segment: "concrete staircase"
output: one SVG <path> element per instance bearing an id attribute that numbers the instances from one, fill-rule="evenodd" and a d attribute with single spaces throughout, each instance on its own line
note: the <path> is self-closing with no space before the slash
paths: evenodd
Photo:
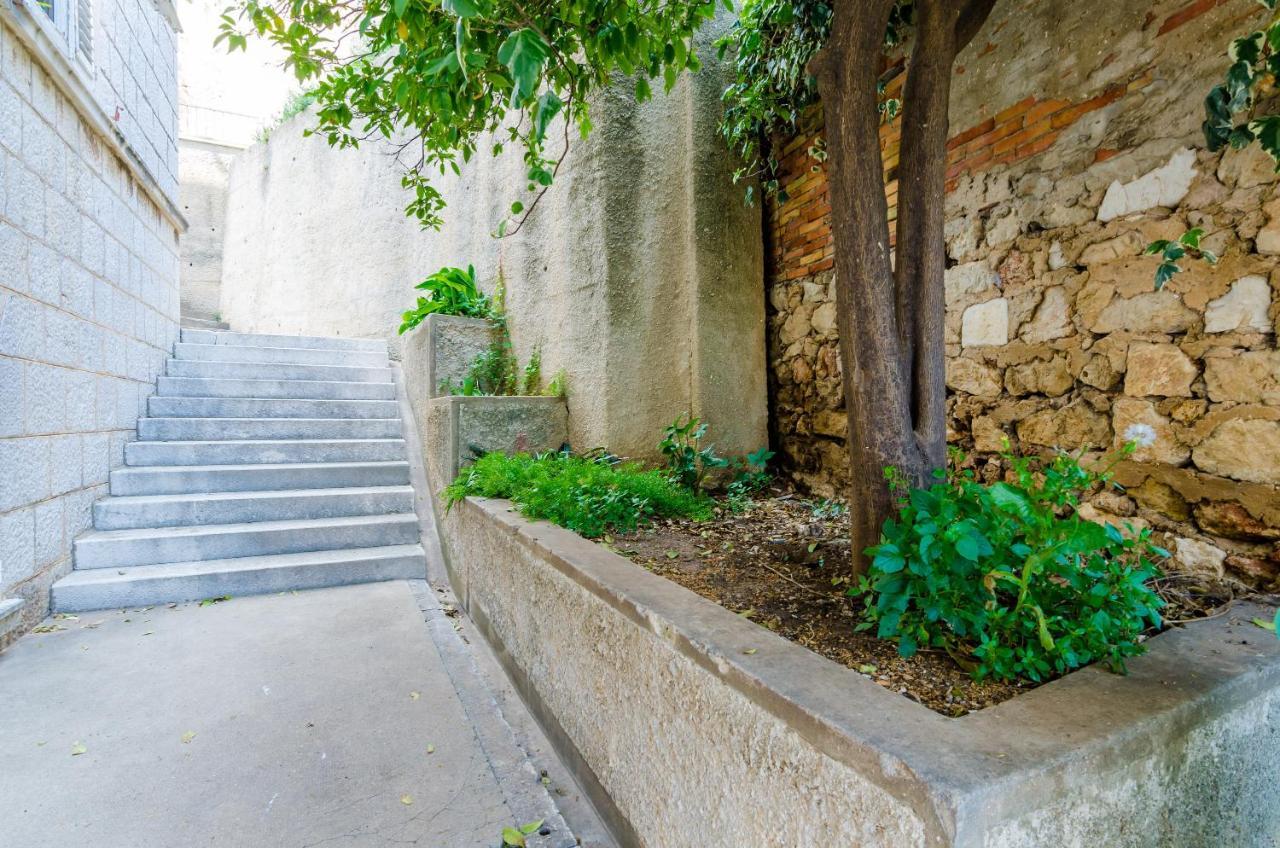
<path id="1" fill-rule="evenodd" d="M 52 587 L 53 608 L 65 612 L 281 591 L 426 576 L 395 384 L 384 341 L 249 334 L 185 329 L 138 429 L 140 440 L 126 445 L 126 466 L 111 472 L 110 495 L 94 504 L 94 529 L 74 541 L 74 571 Z"/>

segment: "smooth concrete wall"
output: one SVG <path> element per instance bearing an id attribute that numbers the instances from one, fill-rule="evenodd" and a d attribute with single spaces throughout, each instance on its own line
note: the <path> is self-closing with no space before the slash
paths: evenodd
<path id="1" fill-rule="evenodd" d="M 116 0 L 101 4 L 95 56 L 102 63 L 92 76 L 44 40 L 31 16 L 44 14 L 37 7 L 15 8 L 0 0 L 0 595 L 25 601 L 11 634 L 0 619 L 0 645 L 47 614 L 49 585 L 71 569 L 71 539 L 90 526 L 92 501 L 106 494 L 109 470 L 123 463 L 123 453 L 177 334 L 179 306 L 177 240 L 181 219 L 170 210 L 174 182 L 166 164 L 177 157 L 171 129 L 175 114 L 172 100 L 173 34 L 151 0 Z M 126 90 L 134 95 L 117 125 L 98 107 L 95 93 Z"/>
<path id="2" fill-rule="evenodd" d="M 179 194 L 181 210 L 189 225 L 180 240 L 181 315 L 187 317 L 216 320 L 219 314 L 223 243 L 228 177 L 231 163 L 241 149 L 180 138 L 179 145 Z"/>
<path id="3" fill-rule="evenodd" d="M 439 178 L 448 206 L 441 232 L 424 232 L 402 212 L 409 197 L 399 184 L 401 168 L 384 147 L 333 151 L 319 138 L 302 138 L 306 115 L 276 130 L 268 143 L 247 149 L 231 169 L 222 286 L 222 315 L 236 330 L 395 338 L 400 313 L 414 302 L 413 284 L 444 265 L 475 265 L 483 286 L 492 291 L 500 276 L 505 281 L 512 337 L 522 363 L 539 347 L 545 379 L 564 368 L 568 377 L 571 442 L 579 449 L 601 446 L 632 456 L 652 456 L 664 425 L 688 410 L 710 422 L 716 444 L 730 451 L 752 450 L 766 443 L 763 277 L 759 212 L 743 204 L 742 188 L 730 182 L 735 160 L 715 133 L 726 74 L 709 43 L 726 19 L 700 37 L 705 70 L 681 81 L 671 94 L 637 106 L 626 81 L 601 93 L 592 104 L 593 135 L 583 142 L 576 138 L 559 176 L 523 230 L 502 240 L 493 236 L 499 222 L 525 181 L 518 151 L 496 160 L 481 155 L 457 177 Z"/>

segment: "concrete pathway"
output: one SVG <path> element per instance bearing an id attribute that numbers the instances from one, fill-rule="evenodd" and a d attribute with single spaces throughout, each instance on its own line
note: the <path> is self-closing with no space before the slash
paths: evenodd
<path id="1" fill-rule="evenodd" d="M 546 786 L 572 800 L 575 790 L 542 779 L 515 729 L 505 720 L 466 640 L 466 622 L 424 581 L 399 581 L 230 600 L 89 613 L 46 621 L 55 631 L 29 634 L 0 656 L 0 846 L 127 848 L 210 846 L 289 848 L 419 845 L 428 848 L 499 846 L 503 827 L 545 819 L 545 835 L 530 839 L 529 846 L 565 848 L 576 844 Z"/>

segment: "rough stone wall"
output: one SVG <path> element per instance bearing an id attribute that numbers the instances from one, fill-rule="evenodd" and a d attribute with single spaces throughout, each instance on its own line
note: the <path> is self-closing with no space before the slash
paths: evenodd
<path id="1" fill-rule="evenodd" d="M 70 570 L 70 540 L 90 526 L 92 501 L 106 494 L 109 469 L 118 465 L 178 329 L 177 233 L 174 225 L 140 187 L 134 165 L 126 163 L 73 106 L 42 63 L 22 43 L 0 11 L 0 597 L 26 598 L 20 631 L 46 615 L 49 584 Z M 136 55 L 129 62 L 137 74 L 166 64 L 163 56 Z M 155 13 L 150 0 L 136 0 L 141 18 Z M 103 66 L 98 73 L 105 78 L 113 69 Z"/>
<path id="2" fill-rule="evenodd" d="M 1280 356 L 1275 339 L 1280 322 L 1280 192 L 1272 161 L 1256 149 L 1222 155 L 1204 152 L 1198 128 L 1203 95 L 1225 71 L 1224 45 L 1263 17 L 1259 6 L 1246 0 L 1120 4 L 1091 0 L 1075 4 L 998 4 L 992 20 L 959 58 L 951 118 L 946 291 L 950 431 L 953 442 L 977 452 L 980 466 L 1007 438 L 1022 451 L 1117 446 L 1133 423 L 1150 425 L 1157 440 L 1118 469 L 1129 494 L 1104 500 L 1113 513 L 1172 532 L 1171 544 L 1183 566 L 1215 576 L 1229 573 L 1254 584 L 1270 583 L 1280 571 Z M 835 330 L 825 174 L 809 151 L 822 128 L 818 111 L 804 133 L 782 144 L 790 199 L 769 208 L 770 369 L 775 439 L 798 479 L 820 493 L 836 493 L 847 476 L 843 404 Z M 1150 240 L 1176 237 L 1193 225 L 1205 228 L 1207 246 L 1222 258 L 1216 266 L 1190 261 L 1163 291 L 1153 291 L 1154 258 L 1139 256 Z M 896 198 L 897 128 L 882 131 L 890 205 Z"/>
<path id="3" fill-rule="evenodd" d="M 571 442 L 580 449 L 605 445 L 622 455 L 653 456 L 663 427 L 686 411 L 710 421 L 718 447 L 735 453 L 755 450 L 766 442 L 763 265 L 759 210 L 745 207 L 731 176 L 736 161 L 716 135 L 725 67 L 714 62 L 713 27 L 700 36 L 703 71 L 683 78 L 671 93 L 637 105 L 630 82 L 608 88 L 592 102 L 592 137 L 575 142 L 555 182 L 521 232 L 497 240 L 492 233 L 525 182 L 518 151 L 499 158 L 475 157 L 460 175 L 439 178 L 448 205 L 440 232 L 425 232 L 405 215 L 400 166 L 383 146 L 333 150 L 319 137 L 301 138 L 307 115 L 276 129 L 267 144 L 248 148 L 233 164 L 230 178 L 221 299 L 223 317 L 235 330 L 386 337 L 398 347 L 399 314 L 414 303 L 413 285 L 444 265 L 475 266 L 482 287 L 490 291 L 504 279 L 513 345 L 522 364 L 539 348 L 545 380 L 562 368 L 567 374 Z"/>

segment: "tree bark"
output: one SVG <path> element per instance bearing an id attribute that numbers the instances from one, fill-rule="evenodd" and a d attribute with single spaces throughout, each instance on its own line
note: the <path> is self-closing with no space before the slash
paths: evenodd
<path id="1" fill-rule="evenodd" d="M 915 441 L 910 402 L 911 373 L 899 344 L 893 276 L 889 260 L 888 214 L 879 144 L 876 83 L 884 35 L 894 0 L 849 0 L 836 4 L 830 35 L 817 64 L 830 155 L 828 179 L 835 258 L 836 300 L 851 466 L 850 516 L 855 566 L 863 560 L 862 550 L 878 541 L 883 520 L 893 510 L 892 496 L 883 479 L 885 467 L 893 466 L 911 473 L 924 461 Z"/>
<path id="2" fill-rule="evenodd" d="M 865 570 L 864 549 L 878 542 L 883 521 L 893 512 L 893 498 L 884 478 L 885 468 L 895 467 L 914 486 L 928 486 L 934 470 L 945 466 L 946 438 L 944 322 L 945 318 L 945 183 L 950 85 L 955 55 L 983 24 L 995 0 L 917 0 L 916 33 L 905 88 L 899 177 L 896 263 L 891 265 L 876 89 L 885 29 L 894 0 L 848 0 L 836 4 L 831 33 L 815 64 L 824 109 L 829 153 L 829 186 L 835 259 L 837 318 L 848 424 L 851 472 L 850 507 L 855 570 Z"/>

